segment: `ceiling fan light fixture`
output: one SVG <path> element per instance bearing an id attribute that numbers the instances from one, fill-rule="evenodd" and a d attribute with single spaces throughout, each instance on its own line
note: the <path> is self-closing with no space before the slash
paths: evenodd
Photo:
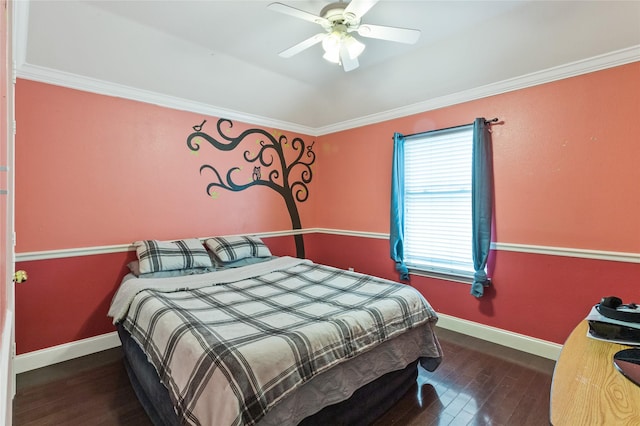
<path id="1" fill-rule="evenodd" d="M 344 45 L 345 44 L 351 58 L 354 59 L 360 56 L 363 52 L 365 48 L 365 44 L 359 41 L 355 38 L 349 35 L 347 35 L 343 41 Z"/>
<path id="2" fill-rule="evenodd" d="M 330 62 L 338 64 L 340 63 L 339 56 L 340 48 L 344 34 L 337 31 L 332 31 L 328 36 L 323 39 L 322 44 L 323 49 L 325 52 L 323 56 L 324 59 Z"/>
<path id="3" fill-rule="evenodd" d="M 324 53 L 323 58 L 332 63 L 341 64 L 346 72 L 356 69 L 359 65 L 358 57 L 364 52 L 365 45 L 349 34 L 355 32 L 361 37 L 377 39 L 409 44 L 416 43 L 420 35 L 420 30 L 369 24 L 361 24 L 362 16 L 376 4 L 379 0 L 339 0 L 331 3 L 322 8 L 319 16 L 278 2 L 272 3 L 267 6 L 272 10 L 320 25 L 324 31 L 309 38 L 278 54 L 282 57 L 288 58 L 322 41 Z"/>
<path id="4" fill-rule="evenodd" d="M 326 52 L 324 53 L 323 58 L 329 62 L 336 64 L 340 64 L 340 62 L 339 51 L 335 50 L 337 51 Z"/>
<path id="5" fill-rule="evenodd" d="M 328 61 L 334 63 L 339 64 L 341 63 L 340 56 L 340 52 L 343 45 L 345 46 L 351 59 L 355 59 L 362 54 L 365 48 L 365 45 L 353 37 L 341 31 L 334 31 L 322 40 L 322 45 L 325 52 L 323 58 Z"/>

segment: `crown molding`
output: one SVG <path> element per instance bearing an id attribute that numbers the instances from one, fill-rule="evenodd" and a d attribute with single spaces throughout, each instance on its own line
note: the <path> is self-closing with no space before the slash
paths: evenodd
<path id="1" fill-rule="evenodd" d="M 394 109 L 387 111 L 337 123 L 315 129 L 319 136 L 390 120 L 475 100 L 538 85 L 610 68 L 634 62 L 640 61 L 640 45 L 634 46 L 543 70 L 517 77 L 467 90 Z"/>
<path id="2" fill-rule="evenodd" d="M 13 35 L 15 44 L 17 76 L 21 78 L 99 94 L 123 98 L 180 110 L 203 114 L 209 116 L 222 117 L 257 125 L 291 131 L 315 137 L 441 108 L 486 97 L 626 64 L 640 60 L 640 45 L 634 46 L 517 77 L 390 110 L 316 128 L 262 116 L 245 113 L 216 106 L 92 78 L 27 63 L 26 59 L 28 11 L 28 2 L 17 2 L 15 31 Z"/>
<path id="3" fill-rule="evenodd" d="M 168 108 L 238 121 L 260 126 L 276 128 L 311 136 L 317 136 L 315 129 L 310 127 L 257 115 L 250 114 L 203 103 L 128 86 L 40 66 L 24 63 L 17 68 L 17 76 L 20 78 L 93 93 L 142 102 Z"/>

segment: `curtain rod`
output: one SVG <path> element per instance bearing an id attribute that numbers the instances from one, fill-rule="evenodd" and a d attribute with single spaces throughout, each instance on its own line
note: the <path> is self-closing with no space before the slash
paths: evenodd
<path id="1" fill-rule="evenodd" d="M 466 124 L 440 129 L 436 129 L 423 132 L 416 133 L 408 135 L 404 135 L 404 137 L 409 137 L 421 135 L 428 133 L 435 132 L 444 131 L 454 129 L 471 125 L 475 124 L 473 123 L 470 123 Z M 489 125 L 493 123 L 496 123 L 500 120 L 496 117 L 489 120 L 484 121 L 485 125 Z"/>

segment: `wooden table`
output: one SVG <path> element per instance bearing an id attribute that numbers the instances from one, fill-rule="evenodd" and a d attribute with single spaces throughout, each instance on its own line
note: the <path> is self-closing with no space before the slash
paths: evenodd
<path id="1" fill-rule="evenodd" d="M 628 346 L 597 340 L 587 337 L 588 324 L 585 319 L 574 329 L 564 345 L 554 370 L 551 392 L 550 411 L 551 424 L 555 426 L 612 425 L 640 425 L 640 387 L 624 377 L 613 365 L 613 355 Z"/>

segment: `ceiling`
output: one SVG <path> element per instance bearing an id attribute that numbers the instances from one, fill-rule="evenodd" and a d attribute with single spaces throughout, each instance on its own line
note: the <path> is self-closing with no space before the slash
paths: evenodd
<path id="1" fill-rule="evenodd" d="M 359 59 L 360 67 L 348 73 L 322 58 L 322 47 L 318 44 L 289 59 L 279 58 L 278 53 L 321 31 L 321 26 L 267 9 L 268 1 L 65 1 L 23 0 L 16 2 L 17 76 L 181 107 L 231 118 L 244 117 L 254 123 L 269 122 L 282 128 L 316 134 L 378 118 L 426 108 L 433 99 L 451 99 L 482 87 L 503 87 L 508 82 L 616 52 L 627 62 L 640 59 L 640 1 L 380 1 L 363 17 L 363 23 L 420 29 L 421 37 L 414 46 L 360 37 L 367 47 Z M 280 1 L 316 15 L 329 1 Z"/>

